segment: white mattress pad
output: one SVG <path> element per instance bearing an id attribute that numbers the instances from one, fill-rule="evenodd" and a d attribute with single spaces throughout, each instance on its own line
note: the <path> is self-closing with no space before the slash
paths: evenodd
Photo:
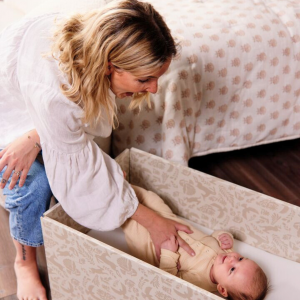
<path id="1" fill-rule="evenodd" d="M 274 255 L 249 245 L 241 241 L 235 240 L 234 245 L 234 250 L 246 257 L 253 260 L 259 264 L 265 272 L 270 282 L 270 290 L 265 300 L 280 300 L 285 299 L 294 300 L 299 299 L 300 291 L 299 279 L 300 277 L 300 264 L 296 262 Z M 103 232 L 92 230 L 87 233 L 90 236 L 98 240 L 116 248 L 126 253 L 130 254 L 128 247 L 126 243 L 125 236 L 121 228 L 116 229 L 115 231 Z M 192 222 L 184 219 L 200 230 L 210 235 L 213 231 L 209 229 Z"/>

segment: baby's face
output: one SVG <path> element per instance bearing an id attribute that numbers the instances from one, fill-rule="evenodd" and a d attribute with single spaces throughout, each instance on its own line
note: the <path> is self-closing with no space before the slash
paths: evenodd
<path id="1" fill-rule="evenodd" d="M 248 287 L 251 281 L 258 266 L 256 263 L 249 259 L 245 258 L 238 253 L 234 252 L 229 253 L 222 253 L 218 255 L 212 267 L 211 272 L 212 277 L 216 283 L 221 284 L 225 288 L 229 290 L 236 289 L 245 291 Z"/>

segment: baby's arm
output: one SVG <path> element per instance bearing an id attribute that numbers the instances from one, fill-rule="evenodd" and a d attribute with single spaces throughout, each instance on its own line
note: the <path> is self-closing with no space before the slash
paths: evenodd
<path id="1" fill-rule="evenodd" d="M 228 232 L 222 231 L 217 231 L 213 233 L 212 236 L 216 238 L 218 241 L 221 249 L 226 250 L 232 249 L 233 247 L 234 240 L 232 234 Z"/>
<path id="2" fill-rule="evenodd" d="M 178 272 L 179 255 L 177 252 L 179 245 L 177 240 L 173 235 L 171 238 L 163 242 L 161 246 L 160 266 L 158 267 L 163 270 L 171 274 L 176 276 Z"/>

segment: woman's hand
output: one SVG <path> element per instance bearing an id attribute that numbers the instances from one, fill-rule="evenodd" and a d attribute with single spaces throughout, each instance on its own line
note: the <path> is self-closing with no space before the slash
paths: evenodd
<path id="1" fill-rule="evenodd" d="M 174 237 L 176 236 L 172 236 L 171 238 L 165 241 L 161 244 L 161 249 L 165 249 L 173 252 L 177 252 L 179 245 L 179 244 L 176 238 Z"/>
<path id="2" fill-rule="evenodd" d="M 40 140 L 36 130 L 31 130 L 22 136 L 11 143 L 5 148 L 0 152 L 0 170 L 1 172 L 6 165 L 7 167 L 1 179 L 0 187 L 2 190 L 5 186 L 13 171 L 14 171 L 9 187 L 9 189 L 13 189 L 19 178 L 20 177 L 19 185 L 21 188 L 24 184 L 29 170 L 31 166 L 35 160 L 40 150 Z"/>
<path id="3" fill-rule="evenodd" d="M 159 260 L 161 250 L 161 246 L 163 242 L 169 239 L 175 238 L 178 242 L 179 246 L 185 250 L 191 256 L 195 255 L 193 249 L 179 236 L 178 231 L 183 231 L 189 234 L 193 233 L 188 226 L 179 223 L 169 219 L 157 215 L 157 216 L 150 226 L 147 228 L 149 232 L 155 247 L 157 257 Z"/>
<path id="4" fill-rule="evenodd" d="M 233 240 L 229 234 L 225 233 L 221 234 L 218 238 L 221 244 L 221 249 L 225 250 L 227 249 L 231 249 L 233 246 Z"/>
<path id="5" fill-rule="evenodd" d="M 151 238 L 153 242 L 158 260 L 160 260 L 161 245 L 165 241 L 173 237 L 177 239 L 179 246 L 185 250 L 191 256 L 195 255 L 193 250 L 179 235 L 177 231 L 183 231 L 189 234 L 194 232 L 187 226 L 169 219 L 164 218 L 145 206 L 141 204 L 139 204 L 138 208 L 134 214 L 131 218 L 135 220 L 149 231 Z"/>

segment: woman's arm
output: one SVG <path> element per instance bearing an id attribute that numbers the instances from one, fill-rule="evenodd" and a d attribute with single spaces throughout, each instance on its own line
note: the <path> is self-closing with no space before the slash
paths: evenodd
<path id="1" fill-rule="evenodd" d="M 4 188 L 13 171 L 14 171 L 9 188 L 9 189 L 13 189 L 18 180 L 20 175 L 19 187 L 22 187 L 24 184 L 29 170 L 31 166 L 35 160 L 38 154 L 41 149 L 40 143 L 40 139 L 35 128 L 15 140 L 0 152 L 0 171 L 2 171 L 5 166 L 8 166 L 2 177 L 0 187 L 2 189 Z"/>

